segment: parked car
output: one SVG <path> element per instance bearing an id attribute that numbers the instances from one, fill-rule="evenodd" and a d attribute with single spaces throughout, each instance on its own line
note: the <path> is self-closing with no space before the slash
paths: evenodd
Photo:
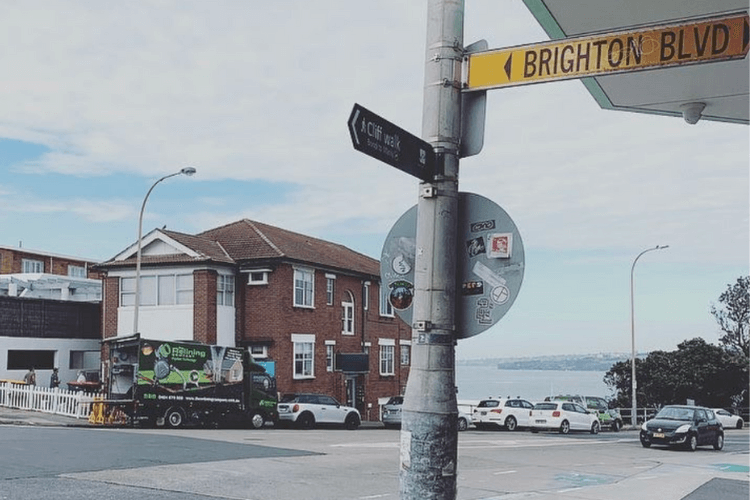
<path id="1" fill-rule="evenodd" d="M 318 424 L 337 424 L 351 430 L 357 429 L 361 422 L 361 417 L 357 409 L 342 405 L 333 397 L 321 394 L 285 394 L 277 405 L 279 424 L 292 424 L 305 429 L 313 428 Z"/>
<path id="2" fill-rule="evenodd" d="M 548 400 L 572 401 L 581 405 L 596 414 L 599 420 L 602 429 L 610 429 L 614 432 L 618 432 L 623 427 L 623 420 L 621 414 L 615 409 L 611 409 L 605 399 L 601 397 L 595 396 L 567 395 L 560 395 L 544 399 Z"/>
<path id="3" fill-rule="evenodd" d="M 535 404 L 530 413 L 529 421 L 530 431 L 535 432 L 542 430 L 557 430 L 563 434 L 567 434 L 571 431 L 587 431 L 593 434 L 598 434 L 601 427 L 599 420 L 596 414 L 587 410 L 579 404 L 573 402 L 561 401 L 550 401 Z"/>
<path id="4" fill-rule="evenodd" d="M 716 417 L 725 429 L 735 428 L 738 429 L 743 429 L 744 425 L 744 422 L 741 416 L 733 414 L 727 410 L 719 408 L 716 408 L 711 410 L 715 413 Z"/>
<path id="5" fill-rule="evenodd" d="M 722 450 L 724 443 L 724 436 L 723 427 L 712 410 L 703 407 L 671 405 L 662 408 L 653 419 L 647 421 L 641 426 L 640 439 L 642 446 L 647 448 L 653 445 L 676 446 L 682 446 L 691 451 L 695 451 L 698 446 L 711 445 L 717 450 Z"/>
<path id="6" fill-rule="evenodd" d="M 381 419 L 386 428 L 398 428 L 401 424 L 401 413 L 403 401 L 403 396 L 392 396 L 383 407 L 383 411 Z"/>
<path id="7" fill-rule="evenodd" d="M 473 412 L 472 420 L 477 429 L 497 429 L 504 428 L 510 431 L 514 431 L 519 427 L 528 427 L 530 412 L 535 405 L 525 400 L 518 398 L 488 398 L 490 399 L 481 400 Z"/>
<path id="8" fill-rule="evenodd" d="M 399 428 L 401 425 L 401 420 L 403 400 L 403 396 L 392 396 L 383 407 L 383 411 L 381 420 L 386 428 Z M 459 409 L 458 418 L 458 430 L 461 431 L 467 430 L 472 421 L 471 415 Z"/>

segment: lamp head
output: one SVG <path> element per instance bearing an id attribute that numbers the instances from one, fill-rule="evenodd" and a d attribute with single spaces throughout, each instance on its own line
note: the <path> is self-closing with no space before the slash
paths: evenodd
<path id="1" fill-rule="evenodd" d="M 702 102 L 693 102 L 685 104 L 681 106 L 683 117 L 686 122 L 690 124 L 695 124 L 702 118 L 702 113 L 706 106 L 706 104 Z"/>
<path id="2" fill-rule="evenodd" d="M 196 173 L 196 169 L 193 167 L 185 167 L 181 169 L 180 173 L 185 175 L 190 176 L 194 175 Z"/>

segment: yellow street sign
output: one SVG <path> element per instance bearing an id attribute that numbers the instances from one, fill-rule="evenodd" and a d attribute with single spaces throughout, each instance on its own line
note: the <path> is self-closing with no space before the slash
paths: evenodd
<path id="1" fill-rule="evenodd" d="M 747 54 L 750 40 L 750 30 L 747 13 L 718 18 L 706 19 L 585 37 L 572 38 L 474 53 L 465 57 L 464 90 L 478 90 L 618 73 L 744 58 Z"/>

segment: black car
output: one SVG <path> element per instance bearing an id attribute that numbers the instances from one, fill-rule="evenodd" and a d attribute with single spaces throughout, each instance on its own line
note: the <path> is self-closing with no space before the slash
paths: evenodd
<path id="1" fill-rule="evenodd" d="M 722 450 L 724 443 L 724 433 L 722 424 L 718 421 L 713 411 L 704 407 L 670 405 L 662 408 L 653 419 L 649 420 L 643 424 L 640 433 L 640 440 L 642 445 L 647 448 L 652 445 L 675 446 L 681 446 L 694 452 L 697 446 L 712 445 L 715 450 Z"/>

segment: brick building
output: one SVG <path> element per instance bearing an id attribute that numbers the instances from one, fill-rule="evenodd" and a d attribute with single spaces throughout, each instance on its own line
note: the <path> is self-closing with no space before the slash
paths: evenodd
<path id="1" fill-rule="evenodd" d="M 411 329 L 396 317 L 381 292 L 378 261 L 340 245 L 245 219 L 195 235 L 155 229 L 142 238 L 141 299 L 139 307 L 139 333 L 145 338 L 164 340 L 193 340 L 213 344 L 248 347 L 254 357 L 274 370 L 279 392 L 322 392 L 359 408 L 364 419 L 376 420 L 381 399 L 404 392 L 411 356 Z M 96 268 L 104 274 L 103 327 L 105 338 L 133 335 L 133 322 L 136 244 Z"/>
<path id="2" fill-rule="evenodd" d="M 38 384 L 46 385 L 54 367 L 58 367 L 60 380 L 64 383 L 76 379 L 78 370 L 83 370 L 94 380 L 98 378 L 101 333 L 101 281 L 97 272 L 92 269 L 98 261 L 19 247 L 0 246 L 0 379 L 19 380 L 32 365 L 36 370 Z"/>

